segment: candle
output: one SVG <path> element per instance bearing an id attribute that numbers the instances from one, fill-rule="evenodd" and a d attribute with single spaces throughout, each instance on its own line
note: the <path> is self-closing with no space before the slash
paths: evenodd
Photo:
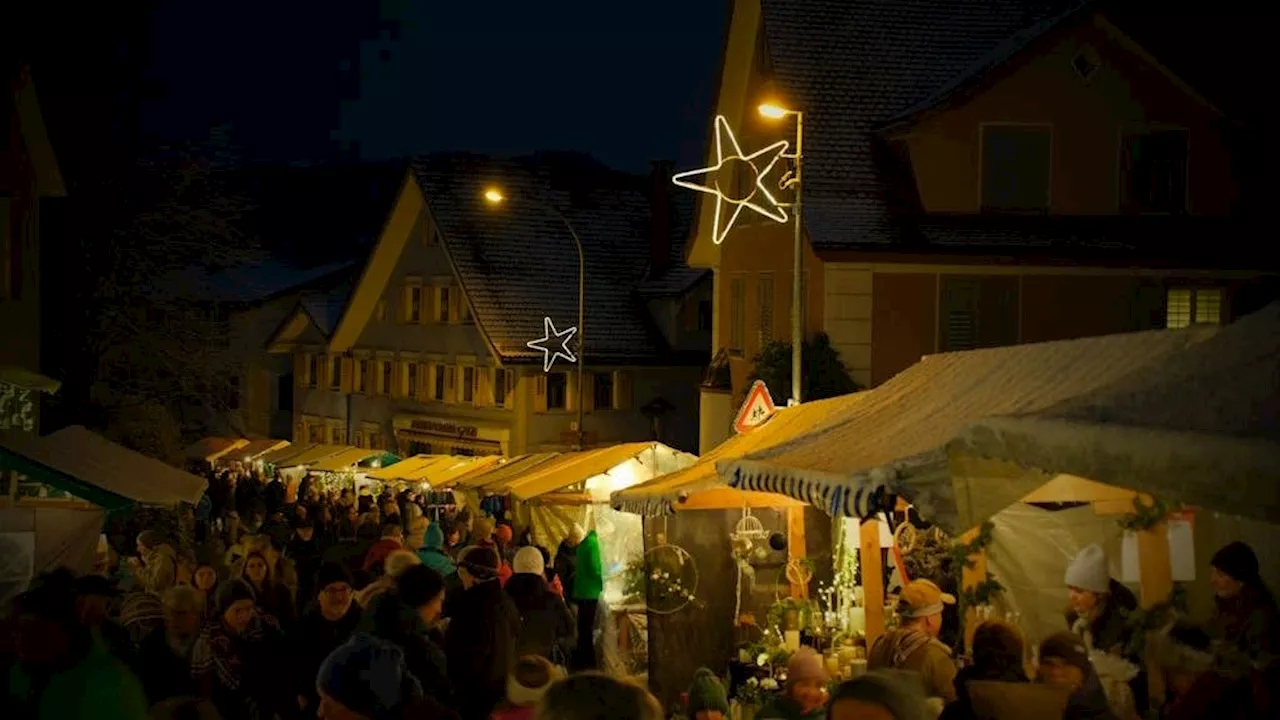
<path id="1" fill-rule="evenodd" d="M 798 650 L 800 646 L 800 632 L 797 630 L 787 630 L 784 634 L 784 644 L 787 650 L 791 652 L 794 652 Z"/>
<path id="2" fill-rule="evenodd" d="M 855 632 L 861 633 L 865 633 L 866 629 L 866 613 L 864 607 L 853 607 L 850 612 L 850 629 Z"/>
<path id="3" fill-rule="evenodd" d="M 825 658 L 825 667 L 829 675 L 833 677 L 840 677 L 840 668 L 839 657 L 834 654 L 828 654 Z"/>

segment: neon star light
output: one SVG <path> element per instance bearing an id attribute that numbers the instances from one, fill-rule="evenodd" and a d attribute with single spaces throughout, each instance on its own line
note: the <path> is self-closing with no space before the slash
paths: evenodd
<path id="1" fill-rule="evenodd" d="M 789 145 L 784 139 L 748 155 L 744 153 L 724 116 L 717 116 L 715 121 L 716 131 L 716 163 L 709 167 L 675 174 L 671 180 L 678 186 L 716 196 L 713 226 L 713 240 L 716 245 L 721 244 L 744 209 L 749 209 L 778 223 L 787 223 L 788 215 L 766 186 L 765 179 L 780 159 L 784 157 Z M 734 184 L 735 173 L 746 173 L 750 183 Z"/>
<path id="2" fill-rule="evenodd" d="M 568 347 L 569 342 L 577 333 L 578 327 L 569 327 L 562 331 L 557 331 L 550 317 L 544 317 L 544 337 L 526 343 L 527 347 L 544 352 L 544 372 L 550 372 L 556 359 L 562 358 L 571 363 L 576 362 L 577 358 Z"/>

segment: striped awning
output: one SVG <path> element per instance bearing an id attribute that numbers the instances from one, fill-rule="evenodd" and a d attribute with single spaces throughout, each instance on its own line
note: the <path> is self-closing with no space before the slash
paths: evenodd
<path id="1" fill-rule="evenodd" d="M 229 456 L 232 460 L 253 461 L 267 454 L 291 446 L 291 441 L 271 439 L 252 440 Z"/>
<path id="2" fill-rule="evenodd" d="M 275 465 L 280 462 L 286 461 L 319 446 L 314 443 L 295 443 L 266 453 L 258 458 L 267 464 Z"/>
<path id="3" fill-rule="evenodd" d="M 184 454 L 190 460 L 199 460 L 211 463 L 230 452 L 248 445 L 249 440 L 240 438 L 212 437 L 206 437 L 187 447 Z"/>
<path id="4" fill-rule="evenodd" d="M 500 466 L 493 468 L 482 474 L 467 479 L 465 487 L 479 490 L 483 494 L 501 494 L 501 489 L 511 483 L 545 465 L 553 462 L 562 455 L 557 452 L 529 454 L 517 457 Z"/>
<path id="5" fill-rule="evenodd" d="M 312 447 L 304 452 L 274 464 L 277 468 L 282 469 L 304 466 L 309 466 L 317 462 L 334 456 L 344 451 L 349 446 L 325 444 L 321 444 Z"/>
<path id="6" fill-rule="evenodd" d="M 954 531 L 960 527 L 954 492 L 943 479 L 948 475 L 946 446 L 964 427 L 990 416 L 1031 413 L 1097 389 L 1144 368 L 1150 368 L 1211 336 L 1214 330 L 1196 329 L 1179 331 L 1157 331 L 931 355 L 874 390 L 847 396 L 831 421 L 782 444 L 716 463 L 732 487 L 778 492 L 812 504 L 834 515 L 866 517 L 887 489 L 908 495 L 926 516 Z"/>
<path id="7" fill-rule="evenodd" d="M 647 516 L 669 514 L 683 508 L 707 509 L 695 499 L 698 495 L 727 488 L 716 466 L 717 462 L 741 457 L 749 453 L 777 445 L 800 435 L 829 420 L 837 410 L 856 396 L 837 398 L 817 401 L 790 408 L 780 408 L 774 416 L 748 433 L 731 437 L 702 456 L 691 466 L 613 493 L 610 505 L 618 510 Z M 791 498 L 762 494 L 742 495 L 728 502 L 742 502 L 735 507 L 786 507 L 800 504 Z M 716 505 L 722 505 L 726 499 L 721 497 Z"/>
<path id="8" fill-rule="evenodd" d="M 340 472 L 352 470 L 360 463 L 383 454 L 383 451 L 365 448 L 347 447 L 342 450 L 324 459 L 309 465 L 308 470 L 318 472 Z"/>

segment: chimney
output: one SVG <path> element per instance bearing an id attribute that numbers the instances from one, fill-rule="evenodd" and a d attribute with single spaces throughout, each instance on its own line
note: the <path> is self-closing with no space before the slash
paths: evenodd
<path id="1" fill-rule="evenodd" d="M 670 194 L 672 171 L 672 162 L 664 160 L 657 160 L 652 163 L 651 176 L 651 184 L 650 269 L 650 275 L 655 276 L 667 270 L 671 264 L 671 252 L 672 216 L 670 202 Z"/>

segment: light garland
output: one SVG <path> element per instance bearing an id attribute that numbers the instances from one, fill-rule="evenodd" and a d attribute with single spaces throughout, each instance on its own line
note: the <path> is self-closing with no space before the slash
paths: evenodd
<path id="1" fill-rule="evenodd" d="M 568 344 L 578 331 L 578 327 L 569 327 L 562 331 L 557 331 L 550 317 L 544 317 L 544 337 L 525 343 L 528 348 L 544 352 L 544 372 L 550 372 L 556 359 L 562 358 L 571 363 L 577 362 L 577 358 L 569 348 Z"/>

